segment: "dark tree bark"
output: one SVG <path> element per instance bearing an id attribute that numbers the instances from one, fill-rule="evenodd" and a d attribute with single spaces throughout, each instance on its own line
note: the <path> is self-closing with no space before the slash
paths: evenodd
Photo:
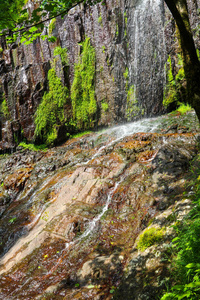
<path id="1" fill-rule="evenodd" d="M 198 59 L 194 42 L 193 38 L 190 24 L 189 19 L 187 4 L 186 0 L 165 0 L 165 1 L 175 20 L 179 31 L 180 36 L 179 41 L 182 52 L 183 60 L 183 65 L 187 82 L 187 100 L 190 105 L 194 108 L 200 122 L 200 63 Z"/>

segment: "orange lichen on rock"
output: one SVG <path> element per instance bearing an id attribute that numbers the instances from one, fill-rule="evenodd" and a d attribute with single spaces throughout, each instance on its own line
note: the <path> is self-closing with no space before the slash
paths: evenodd
<path id="1" fill-rule="evenodd" d="M 119 144 L 118 145 L 119 148 L 128 149 L 134 150 L 136 152 L 140 151 L 147 146 L 151 144 L 151 142 L 149 141 L 139 141 L 131 140 L 133 141 L 129 141 L 124 143 L 123 142 Z"/>
<path id="2" fill-rule="evenodd" d="M 145 151 L 139 154 L 138 157 L 138 161 L 146 163 L 144 162 L 148 162 L 155 158 L 156 154 L 157 154 L 158 150 L 148 150 L 146 151 Z"/>
<path id="3" fill-rule="evenodd" d="M 5 189 L 14 189 L 18 191 L 22 190 L 25 184 L 25 183 L 30 176 L 32 171 L 32 167 L 28 168 L 23 168 L 18 170 L 14 173 L 7 176 L 4 181 L 4 185 Z"/>

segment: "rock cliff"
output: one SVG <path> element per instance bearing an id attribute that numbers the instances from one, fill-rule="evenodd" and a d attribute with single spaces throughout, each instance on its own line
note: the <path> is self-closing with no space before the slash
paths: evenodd
<path id="1" fill-rule="evenodd" d="M 7 113 L 1 111 L 0 118 L 0 131 L 1 149 L 13 149 L 23 137 L 28 141 L 33 141 L 35 127 L 34 122 L 34 115 L 44 93 L 48 88 L 47 75 L 53 60 L 53 51 L 58 44 L 63 48 L 68 49 L 69 67 L 63 68 L 61 60 L 57 59 L 56 67 L 58 75 L 62 78 L 62 82 L 70 89 L 73 81 L 74 71 L 74 65 L 78 60 L 81 49 L 81 43 L 86 36 L 90 37 L 96 52 L 95 75 L 95 90 L 97 105 L 96 126 L 105 126 L 121 122 L 134 120 L 143 116 L 151 116 L 163 113 L 163 107 L 162 103 L 165 78 L 164 66 L 166 61 L 166 44 L 164 31 L 165 15 L 162 1 L 115 1 L 105 1 L 104 5 L 98 4 L 92 7 L 82 5 L 72 9 L 64 19 L 58 18 L 54 23 L 47 26 L 48 33 L 57 37 L 56 43 L 52 43 L 38 39 L 30 45 L 25 46 L 15 43 L 9 46 L 1 38 L 0 69 L 0 101 L 6 100 Z M 105 109 L 102 103 L 107 105 Z"/>

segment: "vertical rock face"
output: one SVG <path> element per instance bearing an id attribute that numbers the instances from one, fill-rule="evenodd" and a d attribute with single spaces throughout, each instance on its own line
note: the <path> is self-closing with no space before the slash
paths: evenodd
<path id="1" fill-rule="evenodd" d="M 81 43 L 86 36 L 90 37 L 96 52 L 96 63 L 95 86 L 97 105 L 97 126 L 105 126 L 136 119 L 142 116 L 153 116 L 164 111 L 162 104 L 165 76 L 164 67 L 166 60 L 166 52 L 165 33 L 167 37 L 172 27 L 168 24 L 164 35 L 164 28 L 165 16 L 163 2 L 159 0 L 111 0 L 102 5 L 98 4 L 92 7 L 82 5 L 72 9 L 64 19 L 58 18 L 52 29 L 52 34 L 58 38 L 54 44 L 39 39 L 27 46 L 14 44 L 6 46 L 5 41 L 1 39 L 1 46 L 3 50 L 0 54 L 0 103 L 5 99 L 7 104 L 7 113 L 1 109 L 0 120 L 0 150 L 14 148 L 23 135 L 28 141 L 32 141 L 34 136 L 34 114 L 41 100 L 44 93 L 48 88 L 47 74 L 53 59 L 53 49 L 58 45 L 68 49 L 69 63 L 69 70 L 64 71 L 60 60 L 57 64 L 57 70 L 63 82 L 69 89 L 73 81 L 74 65 L 78 60 L 78 56 L 81 51 Z M 168 41 L 167 52 L 171 51 L 172 43 Z M 102 103 L 107 103 L 106 110 Z M 193 4 L 193 15 L 196 9 Z M 194 23 L 196 17 L 193 17 Z"/>

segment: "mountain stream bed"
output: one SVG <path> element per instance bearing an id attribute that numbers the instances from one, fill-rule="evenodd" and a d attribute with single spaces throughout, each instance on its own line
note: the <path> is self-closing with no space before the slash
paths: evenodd
<path id="1" fill-rule="evenodd" d="M 182 116 L 178 114 L 165 116 L 154 119 L 148 119 L 112 128 L 71 139 L 61 146 L 52 148 L 45 152 L 36 152 L 18 147 L 16 153 L 0 156 L 0 256 L 0 300 L 27 299 L 96 299 L 157 299 L 168 277 L 168 261 L 163 259 L 169 246 L 170 238 L 173 234 L 170 225 L 173 220 L 169 216 L 175 211 L 179 212 L 180 216 L 186 214 L 190 207 L 189 192 L 186 188 L 187 174 L 191 161 L 198 151 L 197 144 L 199 137 L 199 130 L 194 112 Z M 165 227 L 166 232 L 161 245 L 153 246 L 142 252 L 136 248 L 138 235 L 149 225 Z"/>

